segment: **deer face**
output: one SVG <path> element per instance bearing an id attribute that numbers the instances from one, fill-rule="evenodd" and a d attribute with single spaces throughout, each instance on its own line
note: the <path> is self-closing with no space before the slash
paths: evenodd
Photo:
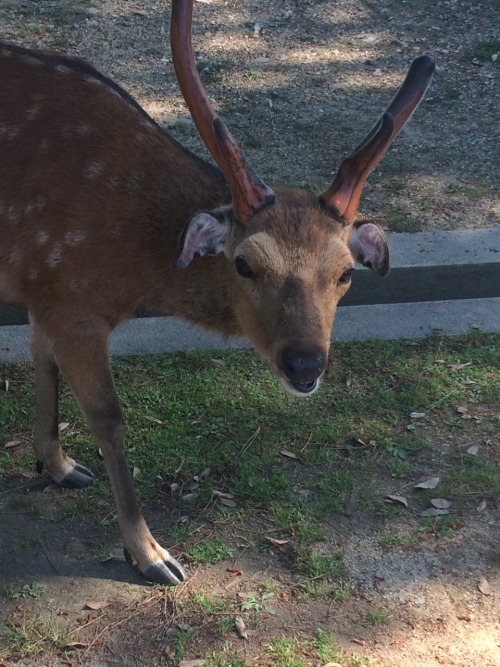
<path id="1" fill-rule="evenodd" d="M 315 391 L 327 364 L 331 332 L 337 304 L 350 287 L 352 270 L 356 261 L 369 265 L 381 276 L 388 272 L 388 251 L 384 236 L 376 226 L 370 223 L 361 224 L 356 227 L 342 225 L 328 213 L 312 193 L 277 189 L 275 203 L 261 210 L 244 227 L 235 220 L 231 207 L 195 215 L 186 227 L 176 265 L 180 268 L 187 266 L 195 255 L 224 253 L 229 263 L 227 270 L 233 309 L 242 330 L 260 355 L 270 363 L 287 391 L 305 397 Z"/>

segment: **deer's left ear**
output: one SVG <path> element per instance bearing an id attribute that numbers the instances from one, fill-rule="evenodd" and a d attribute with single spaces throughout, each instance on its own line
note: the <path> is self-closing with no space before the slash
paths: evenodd
<path id="1" fill-rule="evenodd" d="M 371 268 L 377 275 L 384 276 L 388 274 L 389 270 L 389 251 L 386 239 L 384 233 L 374 224 L 370 222 L 361 220 L 354 224 L 348 241 L 349 247 L 356 261 L 367 267 Z"/>

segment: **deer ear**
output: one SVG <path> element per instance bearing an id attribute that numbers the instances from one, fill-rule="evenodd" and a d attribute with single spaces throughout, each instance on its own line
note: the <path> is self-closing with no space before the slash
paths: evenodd
<path id="1" fill-rule="evenodd" d="M 386 239 L 384 233 L 373 223 L 366 221 L 359 221 L 353 226 L 349 240 L 349 246 L 356 261 L 367 267 L 371 268 L 377 275 L 384 276 L 388 274 L 389 270 L 389 251 Z"/>
<path id="2" fill-rule="evenodd" d="M 186 268 L 195 256 L 214 255 L 224 251 L 228 237 L 230 223 L 229 218 L 222 214 L 218 215 L 217 213 L 202 212 L 195 215 L 185 227 L 180 243 L 180 251 L 174 263 L 175 268 Z"/>

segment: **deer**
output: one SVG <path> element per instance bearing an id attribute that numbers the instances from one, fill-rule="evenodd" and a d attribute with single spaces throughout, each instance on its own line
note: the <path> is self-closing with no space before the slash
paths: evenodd
<path id="1" fill-rule="evenodd" d="M 191 38 L 193 0 L 173 0 L 170 31 L 173 64 L 180 89 L 199 133 L 216 164 L 209 163 L 187 150 L 154 121 L 126 91 L 81 59 L 0 43 L 0 300 L 28 309 L 31 328 L 31 345 L 35 383 L 35 414 L 33 442 L 38 474 L 44 471 L 60 488 L 85 488 L 96 479 L 92 469 L 64 454 L 59 437 L 58 382 L 63 375 L 102 454 L 111 483 L 126 560 L 148 581 L 175 586 L 186 579 L 185 568 L 155 540 L 142 514 L 125 457 L 124 444 L 125 423 L 112 375 L 108 345 L 109 333 L 141 306 L 174 315 L 221 334 L 246 337 L 259 355 L 269 363 L 286 391 L 303 398 L 316 391 L 327 366 L 332 328 L 337 305 L 349 288 L 355 263 L 361 263 L 382 277 L 389 271 L 389 251 L 384 233 L 373 221 L 355 219 L 365 181 L 423 98 L 435 68 L 431 56 L 417 56 L 392 102 L 362 142 L 341 164 L 330 186 L 319 197 L 310 191 L 267 185 L 254 170 L 210 102 L 198 75 Z"/>

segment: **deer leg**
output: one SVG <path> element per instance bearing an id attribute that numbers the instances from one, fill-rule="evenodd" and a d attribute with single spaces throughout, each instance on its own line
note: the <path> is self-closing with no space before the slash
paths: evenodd
<path id="1" fill-rule="evenodd" d="M 121 535 L 126 558 L 149 580 L 163 584 L 178 584 L 187 577 L 181 565 L 164 549 L 154 539 L 141 512 L 125 457 L 124 444 L 124 420 L 112 377 L 108 351 L 107 332 L 96 332 L 81 334 L 72 331 L 59 339 L 54 346 L 55 356 L 58 366 L 68 382 L 92 432 L 99 444 L 110 478 L 116 504 Z"/>
<path id="2" fill-rule="evenodd" d="M 64 454 L 59 440 L 58 417 L 58 388 L 59 370 L 55 361 L 49 341 L 38 325 L 34 317 L 30 313 L 30 320 L 32 327 L 32 351 L 35 375 L 36 414 L 34 429 L 34 448 L 37 459 L 36 468 L 40 474 L 44 468 L 53 481 L 60 486 L 67 488 L 82 488 L 91 484 L 95 478 L 94 473 L 86 467 Z"/>

